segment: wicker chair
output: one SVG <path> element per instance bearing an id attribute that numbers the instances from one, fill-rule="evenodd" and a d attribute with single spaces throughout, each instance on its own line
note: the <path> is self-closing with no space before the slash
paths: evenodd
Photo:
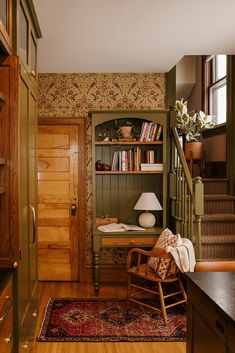
<path id="1" fill-rule="evenodd" d="M 180 278 L 180 271 L 177 269 L 174 274 L 169 275 L 171 269 L 173 264 L 174 260 L 171 254 L 166 252 L 166 249 L 155 247 L 150 251 L 146 251 L 141 249 L 135 248 L 129 251 L 127 259 L 128 287 L 127 292 L 127 296 L 129 300 L 145 306 L 154 310 L 162 313 L 164 323 L 167 324 L 167 318 L 166 309 L 167 309 L 176 305 L 182 304 L 187 302 L 187 296 L 182 282 Z M 149 265 L 150 258 L 154 258 L 153 257 L 158 259 L 157 268 L 155 272 Z M 164 280 L 158 274 L 158 270 L 162 268 L 163 262 L 165 267 L 167 261 L 166 275 Z M 154 298 L 150 304 L 145 300 L 152 294 L 159 296 L 159 301 Z M 166 300 L 171 298 L 171 302 L 166 306 Z M 176 284 L 174 286 L 168 284 Z"/>

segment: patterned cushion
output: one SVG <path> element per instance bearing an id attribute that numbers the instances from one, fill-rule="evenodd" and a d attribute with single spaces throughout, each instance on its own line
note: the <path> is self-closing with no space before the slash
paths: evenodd
<path id="1" fill-rule="evenodd" d="M 165 249 L 169 246 L 175 247 L 181 244 L 182 240 L 180 234 L 173 234 L 167 227 L 161 234 L 158 239 L 155 245 L 155 247 L 160 247 Z M 154 269 L 158 276 L 162 279 L 166 279 L 167 271 L 171 260 L 169 259 L 161 259 L 160 265 L 158 269 L 159 258 L 151 257 L 149 260 L 149 266 Z M 173 261 L 171 265 L 171 267 L 168 273 L 168 277 L 176 272 L 177 268 L 177 267 L 174 261 Z"/>

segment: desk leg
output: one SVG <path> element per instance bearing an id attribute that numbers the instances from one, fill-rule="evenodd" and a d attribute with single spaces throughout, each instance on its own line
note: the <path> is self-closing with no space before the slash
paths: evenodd
<path id="1" fill-rule="evenodd" d="M 99 279 L 100 275 L 99 270 L 99 252 L 94 252 L 93 257 L 93 275 L 94 286 L 95 296 L 98 296 L 99 294 Z"/>

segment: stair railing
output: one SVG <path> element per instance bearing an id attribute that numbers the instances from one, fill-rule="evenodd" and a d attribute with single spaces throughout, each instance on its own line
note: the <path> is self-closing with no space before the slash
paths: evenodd
<path id="1" fill-rule="evenodd" d="M 195 243 L 195 254 L 196 260 L 201 260 L 201 218 L 204 213 L 204 189 L 201 177 L 199 176 L 192 179 L 189 170 L 181 144 L 177 130 L 174 126 L 171 130 L 172 134 L 171 145 L 171 156 L 170 179 L 170 208 L 171 220 L 173 220 L 176 231 L 182 235 L 182 237 L 188 238 Z"/>

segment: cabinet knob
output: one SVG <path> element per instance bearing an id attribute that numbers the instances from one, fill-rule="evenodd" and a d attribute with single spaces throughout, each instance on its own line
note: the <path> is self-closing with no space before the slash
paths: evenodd
<path id="1" fill-rule="evenodd" d="M 6 344 L 8 344 L 11 340 L 12 336 L 10 337 L 3 338 L 3 342 Z"/>
<path id="2" fill-rule="evenodd" d="M 27 350 L 29 346 L 29 342 L 27 341 L 26 340 L 25 344 L 22 345 L 22 348 L 25 350 Z"/>
<path id="3" fill-rule="evenodd" d="M 18 264 L 16 260 L 13 264 L 13 267 L 16 268 L 18 267 Z"/>
<path id="4" fill-rule="evenodd" d="M 33 312 L 32 315 L 33 317 L 37 317 L 37 312 Z"/>
<path id="5" fill-rule="evenodd" d="M 134 245 L 136 243 L 134 242 L 136 241 L 132 240 L 130 242 L 131 245 Z"/>

